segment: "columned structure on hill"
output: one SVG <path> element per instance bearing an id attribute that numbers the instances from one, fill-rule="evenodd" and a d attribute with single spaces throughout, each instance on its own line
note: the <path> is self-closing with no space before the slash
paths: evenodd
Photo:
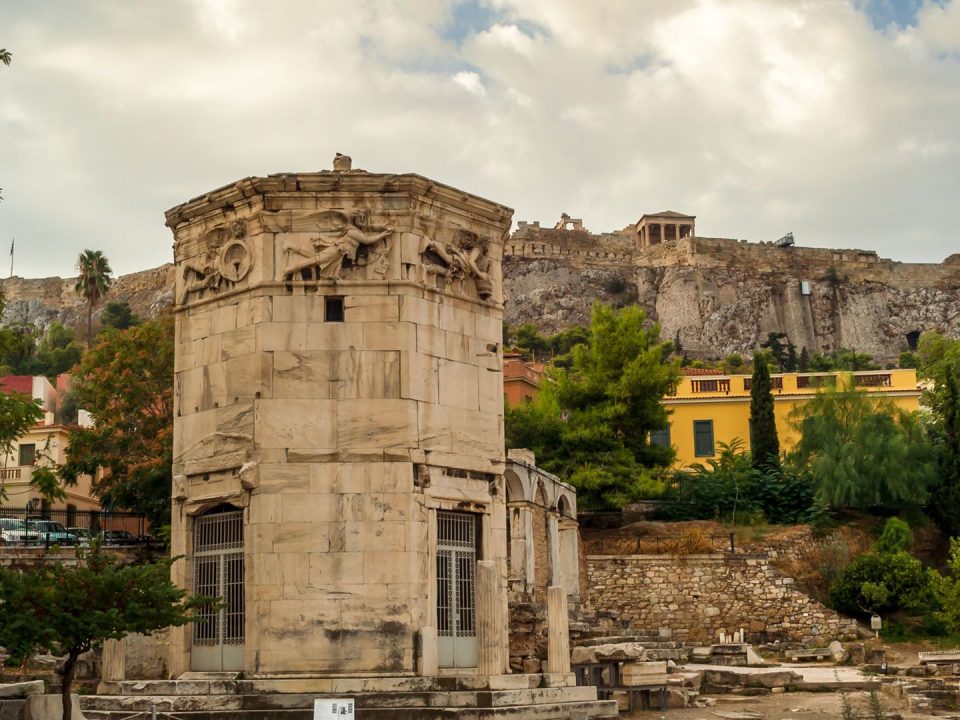
<path id="1" fill-rule="evenodd" d="M 640 250 L 669 241 L 695 236 L 695 216 L 686 215 L 672 211 L 665 211 L 659 213 L 642 215 L 636 226 L 637 246 Z"/>
<path id="2" fill-rule="evenodd" d="M 501 248 L 512 210 L 416 175 L 384 175 L 346 169 L 341 161 L 337 171 L 244 179 L 169 210 L 166 222 L 175 235 L 177 348 L 172 553 L 186 557 L 174 570 L 177 583 L 191 590 L 224 596 L 226 606 L 173 633 L 170 667 L 174 677 L 188 671 L 241 671 L 249 678 L 296 674 L 355 676 L 477 672 L 479 659 L 485 674 L 507 671 L 506 593 L 507 553 L 503 439 Z"/>

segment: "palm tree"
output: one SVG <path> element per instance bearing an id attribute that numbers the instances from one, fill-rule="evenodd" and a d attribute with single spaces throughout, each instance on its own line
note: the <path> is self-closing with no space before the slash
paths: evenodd
<path id="1" fill-rule="evenodd" d="M 7 66 L 11 65 L 12 59 L 12 53 L 6 49 L 0 48 L 0 62 Z"/>
<path id="2" fill-rule="evenodd" d="M 92 339 L 92 313 L 94 305 L 108 292 L 112 281 L 112 272 L 108 260 L 101 252 L 87 249 L 80 254 L 77 261 L 77 268 L 79 275 L 74 290 L 78 295 L 82 295 L 88 302 L 87 343 L 89 349 Z"/>

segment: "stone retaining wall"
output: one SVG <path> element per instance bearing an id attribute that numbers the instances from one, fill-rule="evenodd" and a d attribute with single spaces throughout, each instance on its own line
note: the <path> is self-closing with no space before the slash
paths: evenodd
<path id="1" fill-rule="evenodd" d="M 765 557 L 710 555 L 671 556 L 656 555 L 602 556 L 587 556 L 587 579 L 592 607 L 595 612 L 616 612 L 623 622 L 635 628 L 670 627 L 676 640 L 703 641 L 716 640 L 718 631 L 732 632 L 745 627 L 750 642 L 766 642 L 779 639 L 807 643 L 824 643 L 836 638 L 853 639 L 856 635 L 856 623 L 827 608 L 795 588 L 792 579 L 782 576 Z"/>

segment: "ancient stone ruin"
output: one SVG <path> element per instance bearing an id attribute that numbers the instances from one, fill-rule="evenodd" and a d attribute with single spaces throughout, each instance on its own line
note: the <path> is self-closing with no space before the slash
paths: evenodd
<path id="1" fill-rule="evenodd" d="M 211 706 L 185 678 L 226 680 L 206 690 L 250 710 L 277 707 L 308 710 L 315 696 L 352 695 L 369 718 L 413 711 L 421 718 L 446 716 L 452 708 L 471 707 L 478 716 L 517 711 L 525 717 L 553 717 L 574 709 L 585 717 L 612 714 L 611 703 L 597 703 L 595 689 L 574 687 L 567 642 L 567 591 L 556 581 L 546 590 L 548 649 L 546 666 L 510 675 L 507 623 L 508 538 L 507 501 L 525 502 L 506 490 L 502 398 L 502 243 L 510 225 L 511 209 L 416 175 L 382 175 L 351 169 L 349 159 L 339 155 L 335 171 L 244 179 L 175 207 L 165 216 L 175 238 L 176 292 L 175 430 L 172 547 L 175 581 L 190 591 L 225 597 L 223 608 L 210 607 L 194 624 L 171 631 L 168 673 L 181 684 L 105 683 L 103 690 L 118 695 L 155 692 L 192 697 L 193 710 Z M 576 544 L 567 573 L 576 572 Z M 559 552 L 559 523 L 552 533 Z"/>

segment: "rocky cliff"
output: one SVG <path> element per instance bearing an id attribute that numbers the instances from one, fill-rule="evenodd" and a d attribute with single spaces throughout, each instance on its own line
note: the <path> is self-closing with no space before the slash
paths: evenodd
<path id="1" fill-rule="evenodd" d="M 4 293 L 6 304 L 2 319 L 5 324 L 28 322 L 43 328 L 56 320 L 70 327 L 84 327 L 86 322 L 86 301 L 74 292 L 76 278 L 58 278 L 27 279 L 14 276 L 0 281 L 0 289 Z M 144 318 L 154 318 L 173 303 L 174 268 L 171 263 L 159 267 L 118 277 L 114 281 L 107 300 L 127 301 L 135 313 Z M 104 303 L 95 308 L 94 315 L 95 323 L 102 311 Z"/>
<path id="2" fill-rule="evenodd" d="M 685 349 L 695 357 L 721 357 L 734 352 L 749 354 L 772 332 L 784 332 L 796 346 L 813 352 L 844 348 L 870 353 L 881 360 L 893 360 L 926 329 L 960 337 L 960 255 L 953 255 L 940 264 L 909 264 L 879 258 L 874 251 L 807 248 L 710 238 L 685 238 L 639 251 L 623 242 L 623 230 L 612 243 L 609 236 L 592 236 L 584 231 L 546 230 L 524 225 L 505 250 L 504 270 L 507 320 L 512 324 L 532 321 L 548 332 L 575 323 L 588 323 L 591 301 L 596 297 L 616 303 L 637 302 L 663 326 L 663 337 L 673 339 L 678 333 Z M 622 292 L 614 278 L 628 278 L 631 286 Z"/>

